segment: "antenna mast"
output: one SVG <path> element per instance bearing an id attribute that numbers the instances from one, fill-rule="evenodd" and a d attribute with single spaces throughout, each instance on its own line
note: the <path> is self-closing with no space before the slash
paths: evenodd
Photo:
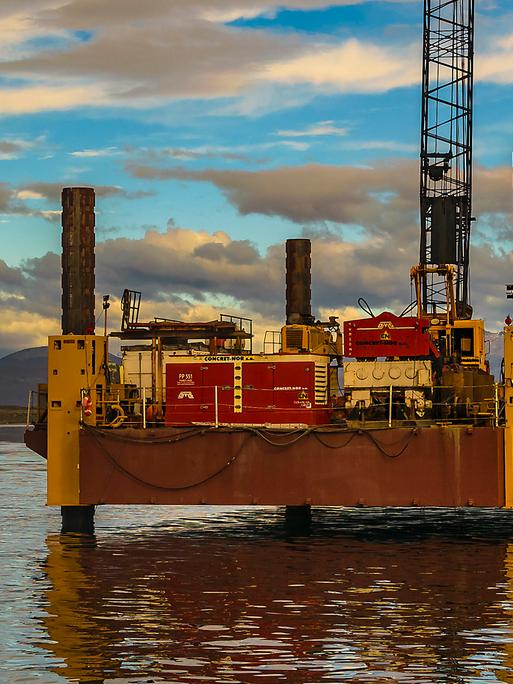
<path id="1" fill-rule="evenodd" d="M 458 318 L 472 318 L 472 309 L 469 303 L 469 253 L 472 203 L 472 137 L 474 26 L 474 0 L 424 0 L 423 82 L 420 203 L 421 217 L 420 266 L 422 311 L 425 315 L 434 316 L 447 310 L 446 287 L 448 266 L 454 266 L 454 278 L 456 313 Z"/>

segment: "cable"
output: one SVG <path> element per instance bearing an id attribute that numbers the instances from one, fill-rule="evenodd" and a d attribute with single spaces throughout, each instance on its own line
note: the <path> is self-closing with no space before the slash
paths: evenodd
<path id="1" fill-rule="evenodd" d="M 371 308 L 366 300 L 362 297 L 360 297 L 357 301 L 357 302 L 361 309 L 371 317 L 374 318 L 374 314 Z"/>
<path id="2" fill-rule="evenodd" d="M 320 444 L 326 448 L 331 449 L 342 449 L 347 447 L 353 440 L 357 436 L 359 432 L 358 430 L 354 430 L 348 440 L 344 444 L 334 445 L 329 444 L 322 440 L 319 435 L 318 431 L 313 431 L 314 436 Z"/>
<path id="3" fill-rule="evenodd" d="M 405 452 L 408 447 L 411 440 L 417 433 L 415 428 L 410 434 L 404 446 L 400 451 L 395 454 L 388 453 L 373 435 L 370 431 L 364 431 L 363 433 L 378 449 L 382 454 L 388 458 L 394 459 L 399 457 Z"/>
<path id="4" fill-rule="evenodd" d="M 333 426 L 313 426 L 309 428 L 292 430 L 286 433 L 277 433 L 282 437 L 294 437 L 285 442 L 270 439 L 264 430 L 248 426 L 238 428 L 230 428 L 227 432 L 245 432 L 260 438 L 270 445 L 277 448 L 286 448 L 295 444 L 305 437 L 312 434 L 319 443 L 326 448 L 335 450 L 347 448 L 357 435 L 362 435 L 368 438 L 383 455 L 389 458 L 397 458 L 405 452 L 411 440 L 417 433 L 417 429 L 413 428 L 406 438 L 406 442 L 400 450 L 394 454 L 388 452 L 372 433 L 390 429 L 386 428 L 367 430 L 342 428 Z M 92 433 L 98 443 L 98 437 L 127 443 L 142 444 L 173 444 L 197 436 L 201 436 L 213 431 L 219 431 L 219 428 L 209 427 L 197 429 L 191 429 L 178 433 L 171 438 L 156 440 L 139 439 L 120 436 L 118 432 L 107 431 L 83 423 L 83 427 Z M 349 439 L 341 444 L 330 444 L 320 437 L 321 435 L 336 434 L 347 434 L 351 433 Z M 236 456 L 231 458 L 228 462 L 229 466 L 239 454 L 240 449 Z M 386 445 L 393 448 L 399 441 Z M 202 483 L 197 483 L 188 487 L 196 486 Z"/>
<path id="5" fill-rule="evenodd" d="M 267 437 L 262 431 L 256 428 L 245 428 L 247 429 L 265 441 L 272 446 L 279 447 L 288 447 L 296 443 L 301 439 L 312 432 L 314 428 L 307 428 L 301 431 L 299 435 L 287 442 L 274 442 Z"/>
<path id="6" fill-rule="evenodd" d="M 132 437 L 125 437 L 118 430 L 114 431 L 108 430 L 108 431 L 86 423 L 81 423 L 81 426 L 87 430 L 99 434 L 104 438 L 128 443 L 149 444 L 163 444 L 167 443 L 172 444 L 202 434 L 215 428 L 208 426 L 192 429 L 192 428 L 176 434 L 172 437 L 167 437 L 159 439 L 139 439 Z"/>
<path id="7" fill-rule="evenodd" d="M 93 433 L 93 437 L 101 450 L 107 457 L 114 467 L 136 483 L 162 491 L 181 491 L 197 487 L 213 479 L 219 475 L 232 465 L 237 460 L 245 445 L 248 439 L 244 440 L 235 454 L 217 471 L 197 482 L 181 486 L 168 486 L 158 485 L 144 480 L 135 475 L 119 464 L 117 460 L 112 455 L 101 443 L 97 435 Z"/>

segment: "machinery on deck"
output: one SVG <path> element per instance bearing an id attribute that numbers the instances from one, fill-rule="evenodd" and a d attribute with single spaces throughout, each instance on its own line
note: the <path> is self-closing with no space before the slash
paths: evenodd
<path id="1" fill-rule="evenodd" d="M 484 321 L 473 319 L 469 298 L 469 251 L 472 216 L 472 132 L 474 0 L 425 0 L 424 11 L 422 128 L 420 162 L 420 216 L 421 220 L 420 263 L 410 271 L 416 299 L 409 308 L 416 308 L 416 317 L 395 316 L 390 313 L 344 324 L 345 356 L 355 359 L 344 363 L 344 382 L 347 406 L 361 418 L 383 417 L 387 390 L 392 394 L 387 403 L 395 405 L 395 417 L 489 420 L 494 412 L 494 379 L 486 362 Z"/>

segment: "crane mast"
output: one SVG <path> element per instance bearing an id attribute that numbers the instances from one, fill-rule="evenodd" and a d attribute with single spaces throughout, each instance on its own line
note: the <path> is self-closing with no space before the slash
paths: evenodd
<path id="1" fill-rule="evenodd" d="M 421 221 L 420 264 L 419 268 L 421 308 L 423 315 L 435 317 L 448 310 L 447 283 L 450 277 L 454 287 L 455 318 L 470 319 L 472 314 L 469 298 L 469 252 L 472 215 L 472 145 L 474 26 L 474 0 L 424 0 L 422 130 L 420 164 L 420 209 Z"/>

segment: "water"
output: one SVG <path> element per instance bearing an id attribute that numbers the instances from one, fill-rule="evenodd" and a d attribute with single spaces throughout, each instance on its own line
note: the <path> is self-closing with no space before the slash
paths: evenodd
<path id="1" fill-rule="evenodd" d="M 109 507 L 98 511 L 95 539 L 59 534 L 59 511 L 44 506 L 45 462 L 19 444 L 0 442 L 1 531 L 0 548 L 3 588 L 0 597 L 0 682 L 373 682 L 452 683 L 513 682 L 513 514 L 499 512 L 367 511 L 315 510 L 311 530 L 287 529 L 282 510 L 264 509 Z"/>

